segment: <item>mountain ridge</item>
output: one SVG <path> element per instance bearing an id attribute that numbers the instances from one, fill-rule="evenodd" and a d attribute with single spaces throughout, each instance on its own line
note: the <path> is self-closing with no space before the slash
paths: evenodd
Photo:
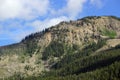
<path id="1" fill-rule="evenodd" d="M 80 55 L 86 56 L 93 55 L 91 56 L 97 55 L 102 51 L 108 50 L 117 46 L 120 45 L 120 41 L 119 43 L 120 37 L 120 18 L 119 18 L 112 16 L 90 16 L 88 17 L 87 17 L 73 21 L 66 22 L 64 21 L 56 25 L 44 30 L 43 31 L 34 33 L 26 37 L 18 43 L 12 45 L 4 46 L 0 47 L 0 59 L 1 57 L 0 66 L 0 70 L 2 74 L 0 74 L 1 78 L 3 76 L 7 77 L 7 73 L 8 74 L 10 74 L 8 77 L 14 75 L 15 73 L 19 73 L 26 77 L 29 76 L 31 76 L 35 74 L 37 76 L 44 71 L 51 71 L 51 67 L 55 65 L 60 61 L 66 56 L 73 55 L 75 56 L 75 54 Z M 84 52 L 84 50 L 88 51 L 89 52 Z M 1 71 L 1 70 L 5 70 L 3 71 Z M 87 53 L 90 52 L 92 53 Z M 89 49 L 90 47 L 90 51 Z M 11 74 L 10 73 L 11 70 Z"/>

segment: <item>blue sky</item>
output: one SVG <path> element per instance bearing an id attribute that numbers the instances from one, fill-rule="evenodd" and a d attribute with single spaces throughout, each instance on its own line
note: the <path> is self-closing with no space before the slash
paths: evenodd
<path id="1" fill-rule="evenodd" d="M 119 17 L 120 17 L 120 0 L 0 0 L 0 46 L 6 45 L 14 43 L 21 41 L 25 36 L 35 32 L 40 31 L 53 25 L 55 25 L 62 21 L 76 20 L 77 19 L 87 16 L 96 16 L 109 15 L 113 15 Z"/>

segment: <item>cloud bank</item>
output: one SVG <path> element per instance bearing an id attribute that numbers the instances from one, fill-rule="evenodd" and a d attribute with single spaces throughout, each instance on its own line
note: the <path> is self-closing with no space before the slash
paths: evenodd
<path id="1" fill-rule="evenodd" d="M 37 16 L 42 16 L 46 14 L 48 10 L 49 6 L 49 0 L 0 0 L 0 19 L 4 19 L 2 20 L 8 19 L 12 19 L 16 18 L 21 19 L 29 19 L 27 20 L 31 19 L 39 17 Z"/>

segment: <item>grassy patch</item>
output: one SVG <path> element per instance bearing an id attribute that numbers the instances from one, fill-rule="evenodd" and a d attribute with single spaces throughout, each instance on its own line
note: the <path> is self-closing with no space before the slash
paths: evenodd
<path id="1" fill-rule="evenodd" d="M 115 38 L 115 37 L 117 34 L 114 30 L 104 29 L 103 28 L 102 35 L 107 36 L 110 38 L 113 38 L 111 39 Z"/>

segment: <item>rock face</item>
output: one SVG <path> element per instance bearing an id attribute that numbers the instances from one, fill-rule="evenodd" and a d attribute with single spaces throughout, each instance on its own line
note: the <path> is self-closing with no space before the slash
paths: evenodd
<path id="1" fill-rule="evenodd" d="M 81 46 L 85 43 L 87 42 L 96 41 L 100 38 L 102 39 L 103 38 L 111 38 L 112 32 L 114 33 L 114 31 L 116 35 L 113 37 L 118 38 L 119 38 L 120 34 L 120 21 L 115 19 L 111 17 L 86 17 L 88 18 L 84 18 L 81 20 L 74 21 L 68 22 L 62 22 L 59 24 L 55 26 L 48 29 L 50 31 L 48 32 L 47 32 L 41 40 L 39 40 L 41 45 L 43 43 L 45 42 L 47 46 L 47 42 L 48 44 L 52 41 L 56 41 L 63 42 L 69 44 L 74 44 L 81 45 Z M 104 31 L 108 31 L 108 35 L 107 32 L 105 34 Z M 43 42 L 42 41 L 43 39 Z"/>
<path id="2" fill-rule="evenodd" d="M 64 22 L 62 22 L 57 25 L 47 29 L 44 30 L 46 31 L 36 33 L 29 36 L 28 36 L 19 43 L 12 45 L 1 47 L 0 48 L 1 59 L 0 62 L 0 77 L 9 76 L 13 75 L 15 73 L 19 73 L 17 72 L 24 74 L 24 76 L 36 74 L 36 75 L 41 73 L 41 71 L 48 70 L 49 70 L 50 65 L 53 65 L 49 63 L 52 61 L 53 64 L 58 61 L 63 57 L 61 56 L 68 55 L 63 53 L 60 57 L 51 56 L 47 59 L 49 60 L 42 60 L 42 54 L 46 54 L 44 52 L 49 45 L 53 42 L 56 42 L 71 46 L 72 47 L 73 45 L 77 45 L 79 49 L 81 49 L 90 44 L 93 42 L 97 43 L 100 40 L 104 40 L 108 41 L 108 44 L 110 46 L 114 45 L 114 47 L 119 44 L 120 44 L 119 39 L 120 41 L 120 19 L 116 17 L 110 16 L 105 16 L 99 17 L 94 16 L 90 17 L 87 17 L 80 19 L 76 21 Z M 109 48 L 108 47 L 107 45 L 107 48 L 101 48 L 98 52 Z M 113 42 L 116 41 L 116 43 Z"/>

